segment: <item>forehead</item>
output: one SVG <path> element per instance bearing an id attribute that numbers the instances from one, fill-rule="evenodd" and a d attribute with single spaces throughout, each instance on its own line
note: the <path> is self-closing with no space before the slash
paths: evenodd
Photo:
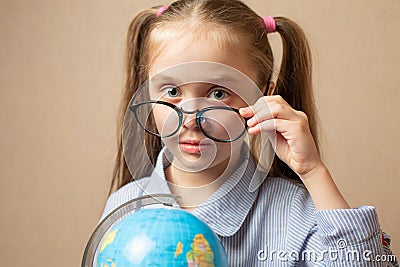
<path id="1" fill-rule="evenodd" d="M 210 30 L 209 28 L 205 30 L 200 27 L 192 29 L 187 29 L 183 28 L 174 30 L 170 28 L 160 29 L 153 30 L 150 35 L 149 49 L 148 53 L 149 57 L 149 75 L 150 77 L 170 67 L 189 62 L 196 62 L 200 61 L 213 62 L 229 66 L 238 70 L 246 75 L 255 82 L 257 76 L 255 71 L 251 64 L 248 54 L 248 50 L 245 44 L 238 36 L 232 37 L 228 33 L 223 30 Z"/>

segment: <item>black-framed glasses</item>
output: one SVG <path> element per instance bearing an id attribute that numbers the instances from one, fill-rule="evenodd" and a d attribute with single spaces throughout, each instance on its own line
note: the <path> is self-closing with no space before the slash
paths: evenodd
<path id="1" fill-rule="evenodd" d="M 245 133 L 247 128 L 246 119 L 241 116 L 238 109 L 233 108 L 226 106 L 213 106 L 195 110 L 193 111 L 186 111 L 182 108 L 170 103 L 163 101 L 147 101 L 136 104 L 132 104 L 128 107 L 134 114 L 136 119 L 141 127 L 147 132 L 153 135 L 163 138 L 170 137 L 178 132 L 183 123 L 183 114 L 195 114 L 195 118 L 197 125 L 205 136 L 215 141 L 222 142 L 232 142 L 240 138 Z M 161 126 L 162 131 L 159 133 L 155 126 L 154 128 L 155 122 Z"/>

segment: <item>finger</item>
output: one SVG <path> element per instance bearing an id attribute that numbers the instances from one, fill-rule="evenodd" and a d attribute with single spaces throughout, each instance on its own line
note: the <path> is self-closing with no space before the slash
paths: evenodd
<path id="1" fill-rule="evenodd" d="M 258 134 L 262 131 L 276 131 L 282 133 L 292 131 L 290 132 L 295 132 L 299 133 L 301 130 L 301 123 L 293 121 L 282 119 L 271 119 L 259 123 L 252 127 L 248 128 L 248 132 L 251 134 Z"/>
<path id="2" fill-rule="evenodd" d="M 290 106 L 286 101 L 281 95 L 272 95 L 268 96 L 264 96 L 266 100 L 268 103 L 271 102 L 276 102 L 284 104 Z"/>
<path id="3" fill-rule="evenodd" d="M 261 109 L 257 112 L 255 114 L 252 118 L 247 121 L 247 126 L 251 127 L 255 126 L 258 123 L 275 118 L 279 119 L 292 120 L 300 120 L 300 118 L 296 111 L 289 106 L 279 103 L 274 103 L 263 109 Z"/>
<path id="4" fill-rule="evenodd" d="M 273 116 L 271 112 L 268 108 L 264 108 L 266 109 L 263 109 L 258 112 L 247 121 L 247 125 L 250 127 L 252 127 L 261 122 L 269 119 L 273 119 Z"/>
<path id="5" fill-rule="evenodd" d="M 307 133 L 311 134 L 308 124 L 306 120 L 300 121 L 295 121 L 280 119 L 272 119 L 261 122 L 253 127 L 248 128 L 248 133 L 251 134 L 256 135 L 263 131 L 275 131 L 281 133 L 286 138 L 290 136 L 293 138 L 298 137 L 303 134 Z"/>
<path id="6" fill-rule="evenodd" d="M 254 105 L 249 107 L 253 110 L 255 115 L 259 117 L 264 116 L 264 119 L 276 118 L 289 119 L 295 119 L 295 110 L 280 96 L 273 96 L 272 98 L 265 96 L 257 100 L 257 101 Z"/>
<path id="7" fill-rule="evenodd" d="M 243 117 L 247 118 L 253 116 L 257 113 L 267 110 L 272 111 L 268 113 L 270 114 L 274 112 L 272 112 L 273 107 L 277 107 L 273 110 L 277 110 L 277 112 L 285 107 L 291 109 L 292 109 L 290 105 L 279 95 L 274 95 L 270 96 L 267 96 L 261 97 L 257 100 L 255 104 L 247 107 L 241 108 L 240 107 L 239 112 Z M 277 116 L 272 116 L 275 117 L 279 117 Z"/>
<path id="8" fill-rule="evenodd" d="M 254 112 L 251 107 L 251 106 L 247 107 L 241 108 L 239 110 L 240 115 L 244 117 L 245 118 L 251 117 L 254 116 Z"/>
<path id="9" fill-rule="evenodd" d="M 262 130 L 263 131 L 276 131 L 277 129 L 276 123 L 276 119 L 270 119 L 272 120 L 267 120 L 257 124 L 253 126 L 248 128 L 248 133 L 255 135 L 260 134 Z"/>
<path id="10" fill-rule="evenodd" d="M 260 97 L 254 104 L 247 107 L 241 108 L 239 109 L 239 113 L 244 117 L 250 117 L 254 115 L 255 113 L 260 111 L 266 108 L 267 107 L 268 109 L 268 104 L 264 97 Z"/>

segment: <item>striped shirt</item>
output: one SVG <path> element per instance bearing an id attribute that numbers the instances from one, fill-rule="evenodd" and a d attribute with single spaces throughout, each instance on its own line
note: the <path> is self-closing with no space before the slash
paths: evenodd
<path id="1" fill-rule="evenodd" d="M 316 210 L 309 193 L 302 184 L 287 179 L 276 177 L 268 177 L 256 190 L 249 190 L 254 182 L 255 163 L 251 156 L 246 156 L 240 165 L 231 176 L 209 199 L 192 211 L 195 216 L 207 223 L 220 239 L 227 253 L 229 266 L 239 267 L 270 266 L 399 266 L 389 247 L 389 236 L 385 235 L 385 242 L 380 228 L 375 208 L 370 206 L 363 206 L 352 209 Z M 129 183 L 110 195 L 103 213 L 102 218 L 122 204 L 144 194 L 171 193 L 164 174 L 167 164 L 163 156 L 165 148 L 159 154 L 155 168 L 150 177 L 145 177 Z M 180 206 L 175 202 L 176 207 Z"/>

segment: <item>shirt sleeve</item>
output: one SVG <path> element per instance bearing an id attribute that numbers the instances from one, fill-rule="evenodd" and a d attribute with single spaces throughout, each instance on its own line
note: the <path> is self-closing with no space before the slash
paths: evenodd
<path id="1" fill-rule="evenodd" d="M 395 256 L 391 251 L 389 245 L 390 243 L 388 235 L 384 235 L 380 228 L 377 214 L 375 208 L 370 206 L 362 206 L 354 209 L 342 209 L 324 210 L 316 211 L 317 229 L 316 233 L 320 236 L 324 254 L 324 262 L 330 266 L 399 266 Z"/>
<path id="2" fill-rule="evenodd" d="M 300 266 L 364 266 L 399 266 L 395 256 L 390 249 L 390 236 L 382 232 L 375 208 L 370 206 L 363 206 L 351 209 L 316 210 L 314 206 L 310 195 L 306 189 L 299 189 L 293 199 L 289 216 L 287 248 L 293 255 L 292 260 L 293 265 Z"/>

